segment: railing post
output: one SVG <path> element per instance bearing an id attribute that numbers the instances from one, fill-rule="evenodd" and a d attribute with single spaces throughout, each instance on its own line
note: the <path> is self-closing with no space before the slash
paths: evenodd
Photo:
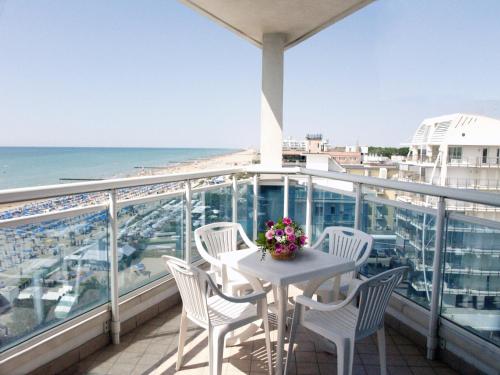
<path id="1" fill-rule="evenodd" d="M 257 239 L 258 225 L 258 205 L 259 183 L 259 177 L 256 173 L 253 177 L 253 214 L 252 237 L 254 241 Z"/>
<path id="2" fill-rule="evenodd" d="M 283 217 L 288 217 L 289 215 L 289 177 L 290 176 L 286 175 L 284 177 L 284 203 L 283 207 L 284 207 L 283 213 Z"/>
<path id="3" fill-rule="evenodd" d="M 232 177 L 232 222 L 237 224 L 238 220 L 238 189 L 237 178 L 234 174 Z"/>
<path id="4" fill-rule="evenodd" d="M 361 226 L 362 206 L 363 202 L 362 189 L 363 187 L 361 183 L 357 183 L 356 186 L 355 208 L 355 210 L 354 229 L 355 229 L 361 230 Z"/>
<path id="5" fill-rule="evenodd" d="M 109 191 L 109 207 L 110 229 L 109 259 L 110 261 L 110 289 L 111 311 L 111 328 L 112 342 L 116 345 L 120 343 L 120 328 L 119 305 L 118 265 L 118 219 L 116 191 L 115 189 Z"/>
<path id="6" fill-rule="evenodd" d="M 427 358 L 432 361 L 435 358 L 436 350 L 438 346 L 438 328 L 440 304 L 442 269 L 442 257 L 444 245 L 444 238 L 446 213 L 445 200 L 443 197 L 439 197 L 437 207 L 437 211 L 435 233 L 435 248 L 433 262 L 432 293 L 431 298 L 430 313 L 429 326 L 427 340 Z"/>
<path id="7" fill-rule="evenodd" d="M 311 176 L 307 176 L 307 189 L 306 194 L 307 192 L 306 203 L 306 229 L 307 243 L 309 246 L 312 242 L 312 216 L 313 194 L 313 189 L 312 178 Z"/>
<path id="8" fill-rule="evenodd" d="M 192 231 L 192 204 L 191 200 L 192 196 L 191 187 L 191 181 L 187 180 L 185 183 L 185 196 L 186 202 L 185 206 L 186 210 L 185 229 L 185 254 L 184 256 L 186 263 L 191 264 L 191 253 Z"/>

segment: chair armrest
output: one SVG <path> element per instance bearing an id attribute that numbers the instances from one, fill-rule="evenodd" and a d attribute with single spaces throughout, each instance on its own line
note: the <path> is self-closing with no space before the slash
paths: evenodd
<path id="1" fill-rule="evenodd" d="M 229 296 L 224 293 L 220 290 L 212 279 L 212 278 L 207 275 L 206 279 L 209 285 L 210 289 L 212 289 L 215 294 L 228 301 L 235 303 L 250 303 L 266 298 L 266 293 L 263 291 L 254 292 L 250 294 L 240 297 L 233 296 Z"/>
<path id="2" fill-rule="evenodd" d="M 347 295 L 349 295 L 360 286 L 363 282 L 363 280 L 362 280 L 354 278 L 349 281 L 348 291 L 347 289 Z"/>
<path id="3" fill-rule="evenodd" d="M 351 299 L 342 300 L 342 301 L 329 304 L 322 303 L 305 296 L 301 295 L 296 297 L 296 303 L 310 308 L 314 310 L 323 311 L 331 311 L 338 310 L 351 303 Z"/>
<path id="4" fill-rule="evenodd" d="M 348 293 L 346 299 L 341 301 L 328 304 L 323 303 L 316 301 L 309 297 L 302 295 L 296 297 L 296 303 L 310 308 L 315 310 L 324 311 L 332 311 L 340 309 L 352 303 L 356 296 L 357 298 L 359 288 L 362 283 L 359 279 L 359 283 L 355 282 L 350 284 Z"/>

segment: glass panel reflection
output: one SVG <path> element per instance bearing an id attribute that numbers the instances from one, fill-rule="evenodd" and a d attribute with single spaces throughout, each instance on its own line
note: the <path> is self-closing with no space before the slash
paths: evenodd
<path id="1" fill-rule="evenodd" d="M 183 258 L 184 240 L 184 200 L 182 195 L 141 204 L 132 204 L 121 208 L 118 212 L 119 229 L 118 238 L 119 282 L 120 294 L 122 295 L 159 278 L 167 274 L 164 263 L 160 259 L 163 254 Z"/>
<path id="2" fill-rule="evenodd" d="M 108 278 L 109 272 L 108 249 L 108 217 L 107 210 L 63 219 L 51 220 L 33 224 L 0 228 L 0 351 L 4 350 L 108 301 Z"/>

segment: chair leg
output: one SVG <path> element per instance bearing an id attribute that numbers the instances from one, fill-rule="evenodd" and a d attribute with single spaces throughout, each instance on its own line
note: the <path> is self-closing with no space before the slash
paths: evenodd
<path id="1" fill-rule="evenodd" d="M 290 331 L 288 348 L 287 352 L 287 356 L 285 364 L 284 374 L 286 375 L 290 365 L 292 364 L 293 360 L 292 360 L 294 352 L 294 344 L 296 335 L 298 328 L 299 317 L 301 309 L 301 307 L 297 305 L 295 306 L 294 312 L 291 326 Z"/>
<path id="2" fill-rule="evenodd" d="M 180 324 L 179 338 L 178 345 L 178 351 L 177 355 L 176 370 L 179 371 L 182 365 L 183 355 L 187 331 L 187 325 L 188 321 L 186 312 L 184 308 L 182 310 Z"/>
<path id="3" fill-rule="evenodd" d="M 385 330 L 383 326 L 382 328 L 377 331 L 377 343 L 380 360 L 380 367 L 381 375 L 385 375 L 387 374 L 386 353 L 386 345 Z"/>
<path id="4" fill-rule="evenodd" d="M 222 371 L 223 355 L 224 347 L 225 331 L 217 329 L 209 329 L 209 375 L 221 375 Z"/>
<path id="5" fill-rule="evenodd" d="M 336 342 L 337 350 L 337 369 L 338 375 L 351 375 L 353 367 L 354 347 L 354 338 L 347 338 L 341 341 Z"/>
<path id="6" fill-rule="evenodd" d="M 267 301 L 266 303 L 265 299 L 261 305 L 261 314 L 263 321 L 264 330 L 267 356 L 269 375 L 272 375 L 273 366 L 272 361 L 272 351 L 270 337 L 270 328 L 268 316 L 268 310 Z"/>

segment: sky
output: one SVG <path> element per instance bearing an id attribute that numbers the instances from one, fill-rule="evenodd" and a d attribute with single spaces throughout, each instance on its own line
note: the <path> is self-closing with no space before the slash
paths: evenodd
<path id="1" fill-rule="evenodd" d="M 72 0 L 0 0 L 0 146 L 197 147 L 258 147 L 259 141 L 261 64 L 261 50 L 241 38 L 174 0 Z M 352 144 L 396 146 L 408 141 L 423 118 L 458 112 L 476 113 L 500 119 L 500 0 L 443 0 L 434 1 L 379 0 L 285 52 L 284 105 L 284 136 L 301 139 L 308 133 L 322 133 L 334 145 Z"/>

